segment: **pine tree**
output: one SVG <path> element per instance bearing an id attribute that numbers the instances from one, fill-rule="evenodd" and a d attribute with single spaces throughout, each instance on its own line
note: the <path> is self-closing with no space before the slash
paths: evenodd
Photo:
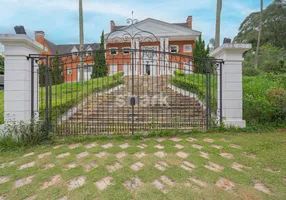
<path id="1" fill-rule="evenodd" d="M 203 41 L 201 34 L 196 42 L 193 54 L 194 60 L 195 69 L 194 70 L 195 73 L 205 73 L 206 71 L 206 67 L 207 61 L 205 60 L 209 57 L 210 49 L 208 45 L 207 48 L 206 48 L 204 39 Z"/>
<path id="2" fill-rule="evenodd" d="M 55 85 L 63 83 L 64 79 L 62 74 L 63 70 L 64 69 L 60 68 L 60 59 L 58 55 L 58 52 L 57 52 L 55 57 L 52 62 L 52 84 Z"/>
<path id="3" fill-rule="evenodd" d="M 94 65 L 92 71 L 91 78 L 94 78 L 103 77 L 107 75 L 107 67 L 105 55 L 104 42 L 104 31 L 102 31 L 101 40 L 100 46 L 98 50 L 95 51 L 94 58 Z"/>

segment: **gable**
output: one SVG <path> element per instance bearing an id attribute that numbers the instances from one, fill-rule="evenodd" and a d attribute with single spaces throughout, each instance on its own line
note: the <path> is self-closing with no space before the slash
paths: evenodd
<path id="1" fill-rule="evenodd" d="M 128 32 L 132 34 L 132 30 L 134 34 L 141 32 L 138 29 L 145 31 L 151 32 L 152 34 L 143 32 L 144 33 L 140 33 L 141 36 L 146 37 L 151 37 L 153 33 L 157 38 L 164 37 L 179 37 L 177 36 L 185 37 L 189 37 L 191 36 L 196 37 L 198 36 L 202 33 L 191 29 L 190 28 L 164 22 L 150 18 L 147 19 L 142 21 L 141 21 L 134 25 L 134 27 L 123 27 L 114 32 L 110 34 L 109 38 L 123 37 L 124 33 Z M 107 38 L 108 34 L 106 34 Z"/>
<path id="2" fill-rule="evenodd" d="M 78 48 L 77 50 L 76 46 L 74 46 L 71 51 L 71 53 L 78 52 Z"/>

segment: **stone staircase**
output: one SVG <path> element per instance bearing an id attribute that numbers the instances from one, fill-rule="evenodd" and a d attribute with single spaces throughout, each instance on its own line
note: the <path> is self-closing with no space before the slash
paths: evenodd
<path id="1" fill-rule="evenodd" d="M 134 78 L 134 95 L 138 97 L 138 103 L 134 107 L 134 132 L 154 130 L 175 129 L 181 129 L 188 130 L 194 128 L 205 128 L 205 112 L 203 106 L 196 99 L 189 95 L 184 95 L 174 90 L 169 87 L 169 81 L 170 77 L 166 76 L 155 77 L 147 76 Z M 64 134 L 126 134 L 132 132 L 132 107 L 126 103 L 128 98 L 132 93 L 132 81 L 131 77 L 124 77 L 124 87 L 115 88 L 105 93 L 97 93 L 92 95 L 89 99 L 86 105 L 76 111 L 65 121 L 60 124 L 58 129 Z"/>

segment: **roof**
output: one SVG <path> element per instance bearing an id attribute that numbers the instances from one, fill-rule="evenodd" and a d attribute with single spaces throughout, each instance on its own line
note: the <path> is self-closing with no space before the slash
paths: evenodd
<path id="1" fill-rule="evenodd" d="M 52 54 L 56 54 L 56 53 L 60 54 L 64 54 L 71 53 L 71 52 L 74 46 L 75 47 L 79 50 L 80 49 L 80 45 L 78 44 L 70 44 L 56 45 L 50 41 L 46 39 L 45 40 L 46 44 L 47 44 L 49 49 L 51 50 Z M 98 43 L 90 43 L 88 44 L 84 44 L 84 50 L 85 50 L 89 47 L 91 47 L 92 50 L 94 50 L 98 49 L 99 45 Z"/>

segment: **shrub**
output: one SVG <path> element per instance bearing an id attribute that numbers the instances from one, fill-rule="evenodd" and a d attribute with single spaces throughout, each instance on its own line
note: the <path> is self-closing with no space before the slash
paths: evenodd
<path id="1" fill-rule="evenodd" d="M 273 107 L 274 106 L 276 109 L 276 114 L 275 118 L 283 120 L 286 120 L 286 90 L 282 88 L 277 89 L 273 88 L 271 88 L 268 94 L 268 97 L 267 97 Z"/>
<path id="2" fill-rule="evenodd" d="M 0 66 L 0 75 L 3 75 L 4 73 L 4 67 L 2 66 Z"/>
<path id="3" fill-rule="evenodd" d="M 122 76 L 123 78 L 124 72 L 118 72 L 113 75 L 114 79 L 120 79 Z"/>
<path id="4" fill-rule="evenodd" d="M 184 77 L 185 75 L 184 71 L 180 70 L 175 70 L 174 73 L 174 75 L 180 77 Z"/>
<path id="5" fill-rule="evenodd" d="M 263 68 L 264 72 L 268 73 L 279 74 L 286 74 L 286 64 L 285 62 L 281 60 L 282 61 L 276 62 L 266 61 L 263 66 Z"/>
<path id="6" fill-rule="evenodd" d="M 20 122 L 13 120 L 8 120 L 1 135 L 0 140 L 0 144 L 1 148 L 0 151 L 5 151 L 21 147 L 28 147 L 38 145 L 46 141 L 51 139 L 52 137 L 51 135 L 47 136 L 45 132 L 45 124 L 41 121 L 32 120 L 29 122 L 20 121 Z"/>
<path id="7" fill-rule="evenodd" d="M 261 71 L 260 73 L 260 70 L 252 67 L 244 67 L 243 70 L 243 76 L 256 76 L 260 75 Z"/>

